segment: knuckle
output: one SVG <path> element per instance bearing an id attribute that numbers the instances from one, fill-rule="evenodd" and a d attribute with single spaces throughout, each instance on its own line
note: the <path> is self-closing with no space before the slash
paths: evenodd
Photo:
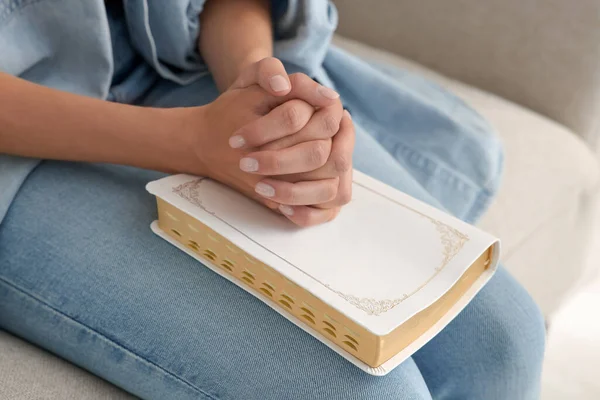
<path id="1" fill-rule="evenodd" d="M 258 61 L 258 66 L 259 70 L 267 70 L 274 66 L 277 66 L 279 61 L 277 58 L 273 57 L 266 57 Z"/>
<path id="2" fill-rule="evenodd" d="M 335 172 L 341 175 L 342 174 L 348 172 L 351 168 L 352 163 L 350 157 L 342 155 L 338 155 L 333 158 L 333 165 Z"/>
<path id="3" fill-rule="evenodd" d="M 338 186 L 337 182 L 334 182 L 327 184 L 323 193 L 323 199 L 320 200 L 324 202 L 330 201 L 336 199 L 338 192 L 339 184 Z"/>
<path id="4" fill-rule="evenodd" d="M 283 200 L 287 202 L 290 204 L 296 204 L 297 201 L 299 196 L 298 189 L 299 188 L 295 185 L 293 184 L 288 187 L 284 193 L 285 199 Z"/>
<path id="5" fill-rule="evenodd" d="M 281 60 L 275 57 L 269 57 L 273 66 L 277 69 L 284 69 L 284 66 Z"/>
<path id="6" fill-rule="evenodd" d="M 312 166 L 322 167 L 327 161 L 329 154 L 329 147 L 326 141 L 319 140 L 314 142 L 310 148 L 309 155 L 309 164 Z"/>
<path id="7" fill-rule="evenodd" d="M 297 106 L 293 105 L 289 105 L 284 108 L 283 113 L 283 123 L 285 127 L 291 130 L 295 131 L 301 128 L 301 118 L 300 111 Z"/>
<path id="8" fill-rule="evenodd" d="M 270 171 L 273 173 L 277 173 L 281 170 L 282 166 L 281 165 L 281 161 L 279 157 L 278 152 L 270 152 L 270 153 L 265 159 L 265 163 Z"/>
<path id="9" fill-rule="evenodd" d="M 268 65 L 269 65 L 269 58 L 264 58 L 257 62 L 256 67 L 259 72 L 260 73 L 262 74 L 266 70 Z"/>
<path id="10" fill-rule="evenodd" d="M 245 146 L 254 146 L 261 143 L 262 137 L 262 133 L 257 131 L 253 126 L 248 125 L 243 127 L 235 132 L 235 136 L 242 136 L 245 142 Z"/>
<path id="11" fill-rule="evenodd" d="M 340 205 L 345 205 L 349 203 L 350 203 L 352 197 L 352 193 L 350 189 L 349 190 L 345 190 L 338 192 L 337 199 L 337 203 Z"/>
<path id="12" fill-rule="evenodd" d="M 333 209 L 331 214 L 328 220 L 328 221 L 332 221 L 333 220 L 338 216 L 340 212 L 340 207 Z"/>
<path id="13" fill-rule="evenodd" d="M 258 62 L 260 66 L 270 65 L 274 65 L 272 64 L 278 60 L 274 57 L 266 57 L 264 58 L 263 58 Z"/>
<path id="14" fill-rule="evenodd" d="M 292 83 L 292 86 L 294 83 L 299 84 L 300 84 L 307 81 L 307 79 L 310 79 L 306 74 L 302 73 L 294 73 L 290 75 L 289 74 L 289 78 Z"/>
<path id="15" fill-rule="evenodd" d="M 338 131 L 339 129 L 339 125 L 340 125 L 338 120 L 331 112 L 327 112 L 323 118 L 323 128 L 325 132 L 331 136 L 335 135 Z"/>
<path id="16" fill-rule="evenodd" d="M 354 124 L 351 120 L 349 126 L 350 136 L 353 138 L 357 137 L 356 136 L 356 131 L 354 125 Z"/>

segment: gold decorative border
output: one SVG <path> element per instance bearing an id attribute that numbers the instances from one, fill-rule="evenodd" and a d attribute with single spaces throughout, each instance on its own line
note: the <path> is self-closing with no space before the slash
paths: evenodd
<path id="1" fill-rule="evenodd" d="M 280 259 L 336 294 L 352 305 L 370 315 L 378 316 L 392 309 L 418 292 L 432 281 L 461 250 L 469 239 L 467 235 L 444 223 L 401 203 L 355 181 L 352 182 L 394 203 L 419 215 L 433 223 L 440 235 L 440 240 L 443 247 L 443 258 L 440 265 L 434 269 L 434 274 L 412 292 L 393 299 L 378 300 L 373 298 L 359 297 L 341 292 L 304 271 L 276 253 L 267 248 L 253 239 L 248 235 L 219 216 L 214 212 L 206 208 L 202 202 L 199 187 L 206 178 L 198 178 L 171 188 L 174 193 L 210 214 L 241 234 L 249 240 Z"/>

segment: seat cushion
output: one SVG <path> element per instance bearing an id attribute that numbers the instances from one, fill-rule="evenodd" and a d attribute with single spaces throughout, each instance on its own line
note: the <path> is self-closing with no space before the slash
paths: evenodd
<path id="1" fill-rule="evenodd" d="M 598 163 L 591 150 L 579 137 L 560 124 L 518 105 L 473 87 L 438 74 L 420 65 L 393 54 L 338 36 L 334 40 L 335 44 L 367 60 L 385 63 L 425 76 L 456 94 L 486 118 L 501 137 L 505 150 L 505 170 L 499 194 L 480 224 L 482 228 L 501 238 L 503 259 L 506 266 L 529 290 L 548 315 L 557 305 L 555 300 L 566 292 L 577 279 L 583 268 L 582 258 L 572 253 L 577 249 L 581 253 L 581 247 L 571 245 L 575 236 L 578 241 L 585 241 L 585 235 L 571 231 L 583 229 L 582 219 L 586 218 L 589 202 L 596 198 L 596 189 L 600 175 Z M 570 263 L 566 265 L 557 264 L 558 261 Z"/>
<path id="2" fill-rule="evenodd" d="M 43 399 L 48 400 L 77 400 L 82 399 L 95 400 L 106 399 L 123 400 L 135 398 L 107 382 L 100 379 L 77 367 L 7 333 L 0 329 L 0 399 L 29 400 Z"/>

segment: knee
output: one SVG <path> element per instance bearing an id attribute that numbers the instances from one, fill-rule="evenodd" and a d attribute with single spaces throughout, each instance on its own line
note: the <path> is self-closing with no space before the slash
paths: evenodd
<path id="1" fill-rule="evenodd" d="M 524 289 L 510 278 L 514 285 L 502 288 L 512 292 L 511 296 L 504 297 L 496 291 L 496 307 L 486 308 L 485 317 L 481 320 L 482 324 L 488 325 L 485 330 L 489 336 L 487 357 L 489 362 L 489 369 L 494 371 L 498 378 L 503 377 L 502 382 L 512 382 L 526 390 L 534 391 L 538 387 L 540 378 L 545 348 L 546 331 L 544 318 L 538 306 Z M 508 274 L 503 270 L 499 270 L 499 275 Z"/>
<path id="2" fill-rule="evenodd" d="M 504 269 L 500 268 L 492 280 L 446 329 L 415 355 L 418 364 L 435 398 L 442 393 L 451 393 L 451 398 L 504 399 L 538 399 L 545 342 L 545 333 L 544 320 L 538 307 L 526 292 Z"/>
<path id="3" fill-rule="evenodd" d="M 504 160 L 504 149 L 501 141 L 492 127 L 486 121 L 481 121 L 481 123 L 469 129 L 470 135 L 465 136 L 469 138 L 460 154 L 471 154 L 470 163 L 463 172 L 464 175 L 469 177 L 470 185 L 475 194 L 475 199 L 470 209 L 462 218 L 468 222 L 472 223 L 481 217 L 481 214 L 488 208 L 491 201 L 496 195 L 500 187 L 503 174 Z"/>
<path id="4" fill-rule="evenodd" d="M 492 193 L 496 192 L 499 186 L 503 174 L 504 158 L 504 147 L 499 137 L 494 133 L 492 133 L 490 138 L 487 142 L 488 162 L 488 168 L 485 185 L 485 188 Z"/>
<path id="5" fill-rule="evenodd" d="M 493 126 L 482 116 L 467 105 L 454 109 L 452 115 L 445 116 L 451 120 L 450 126 L 453 133 L 452 139 L 457 140 L 455 151 L 451 154 L 452 160 L 462 174 L 469 180 L 471 185 L 486 192 L 491 196 L 497 191 L 502 176 L 504 160 L 504 147 L 501 140 Z"/>
<path id="6" fill-rule="evenodd" d="M 485 161 L 484 166 L 481 171 L 481 178 L 482 188 L 492 196 L 497 192 L 503 174 L 504 158 L 504 148 L 502 143 L 496 132 L 489 125 L 485 131 L 484 131 L 480 140 L 480 144 L 483 152 Z"/>
<path id="7" fill-rule="evenodd" d="M 540 372 L 543 360 L 545 348 L 545 339 L 546 335 L 544 319 L 537 306 L 531 299 L 528 304 L 523 304 L 521 310 L 513 310 L 513 312 L 507 310 L 510 314 L 510 323 L 503 320 L 502 328 L 497 331 L 496 336 L 496 355 L 502 362 L 500 364 L 506 374 L 516 370 L 533 372 L 536 371 Z"/>

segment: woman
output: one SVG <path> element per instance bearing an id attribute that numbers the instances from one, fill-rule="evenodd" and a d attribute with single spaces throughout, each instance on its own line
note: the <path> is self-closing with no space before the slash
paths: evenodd
<path id="1" fill-rule="evenodd" d="M 502 158 L 499 144 L 483 120 L 459 100 L 429 82 L 384 66 L 373 66 L 328 45 L 337 20 L 335 8 L 325 1 L 209 0 L 146 1 L 0 0 L 0 145 L 0 217 L 0 326 L 77 364 L 140 397 L 170 399 L 537 399 L 545 336 L 542 317 L 527 293 L 502 268 L 469 306 L 447 328 L 389 375 L 379 378 L 364 374 L 258 301 L 151 234 L 148 225 L 154 219 L 155 206 L 143 185 L 167 172 L 184 172 L 209 176 L 242 191 L 304 227 L 333 219 L 350 197 L 351 166 L 471 223 L 484 212 L 498 186 Z"/>

